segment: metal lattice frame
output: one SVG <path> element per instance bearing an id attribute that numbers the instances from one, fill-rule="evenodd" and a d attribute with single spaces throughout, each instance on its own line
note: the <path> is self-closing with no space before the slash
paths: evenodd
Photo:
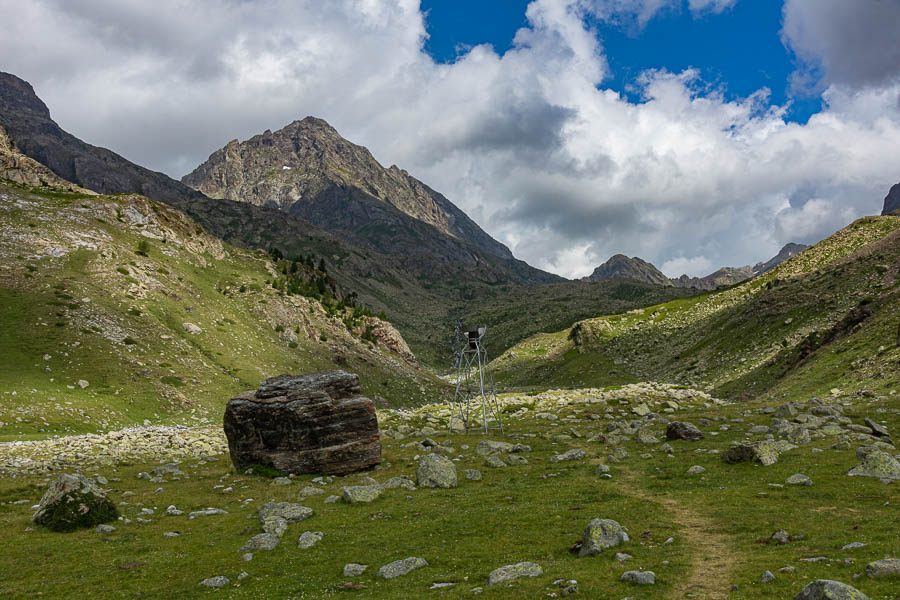
<path id="1" fill-rule="evenodd" d="M 467 332 L 468 338 L 463 340 L 464 346 L 458 357 L 456 387 L 452 409 L 450 424 L 451 429 L 455 420 L 461 420 L 467 433 L 473 428 L 471 418 L 480 407 L 482 415 L 482 427 L 485 434 L 492 430 L 498 430 L 503 434 L 503 429 L 499 405 L 495 391 L 493 377 L 488 367 L 488 358 L 487 351 L 483 343 L 486 327 L 479 327 Z M 495 422 L 494 426 L 490 425 L 491 419 Z"/>

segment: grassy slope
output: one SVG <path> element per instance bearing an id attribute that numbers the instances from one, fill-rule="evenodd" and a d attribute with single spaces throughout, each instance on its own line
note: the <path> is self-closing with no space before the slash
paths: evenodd
<path id="1" fill-rule="evenodd" d="M 709 386 L 727 397 L 768 392 L 800 398 L 825 393 L 834 386 L 870 387 L 879 392 L 897 384 L 892 378 L 883 376 L 900 358 L 896 342 L 897 316 L 900 312 L 897 271 L 900 261 L 900 219 L 893 217 L 869 217 L 860 220 L 762 276 L 728 290 L 681 299 L 626 314 L 593 319 L 576 325 L 589 334 L 575 341 L 569 329 L 550 335 L 535 336 L 508 351 L 493 363 L 497 380 L 509 386 L 573 386 L 624 383 L 634 378 Z M 867 303 L 873 315 L 798 363 L 798 350 L 807 338 L 824 333 L 862 303 Z"/>
<path id="2" fill-rule="evenodd" d="M 436 378 L 383 349 L 366 344 L 349 333 L 338 318 L 329 318 L 319 303 L 298 296 L 282 297 L 266 285 L 270 266 L 266 256 L 226 246 L 207 235 L 181 213 L 138 196 L 87 196 L 34 190 L 0 183 L 0 215 L 5 227 L 0 253 L 0 413 L 0 439 L 114 428 L 145 421 L 190 423 L 218 420 L 226 400 L 237 392 L 256 387 L 261 379 L 276 374 L 341 367 L 360 374 L 366 394 L 398 406 L 441 399 L 446 390 Z M 198 324 L 204 333 L 191 336 L 182 325 L 187 322 Z M 161 233 L 167 242 L 142 236 L 142 231 Z M 149 244 L 146 257 L 135 252 L 143 239 Z M 84 390 L 76 384 L 80 379 L 90 382 Z"/>

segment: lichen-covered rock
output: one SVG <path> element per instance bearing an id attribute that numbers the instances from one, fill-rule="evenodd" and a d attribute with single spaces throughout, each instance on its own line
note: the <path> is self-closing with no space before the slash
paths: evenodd
<path id="1" fill-rule="evenodd" d="M 380 462 L 381 445 L 374 403 L 362 395 L 358 376 L 338 370 L 296 376 L 284 375 L 265 380 L 256 392 L 248 392 L 231 399 L 225 409 L 224 428 L 233 462 L 238 471 L 254 464 L 269 465 L 282 472 L 295 474 L 314 473 L 343 475 L 371 468 Z"/>
<path id="2" fill-rule="evenodd" d="M 765 466 L 769 466 L 776 463 L 780 455 L 789 450 L 796 448 L 796 446 L 784 440 L 764 440 L 747 444 L 742 444 L 732 447 L 722 455 L 722 460 L 729 464 L 734 464 L 742 462 L 758 462 Z"/>
<path id="3" fill-rule="evenodd" d="M 490 586 L 524 577 L 536 577 L 543 574 L 543 570 L 538 564 L 526 561 L 497 568 L 490 573 L 488 578 L 487 585 Z"/>
<path id="4" fill-rule="evenodd" d="M 301 549 L 309 549 L 317 543 L 322 540 L 324 536 L 324 532 L 316 532 L 306 531 L 299 536 L 297 547 Z"/>
<path id="5" fill-rule="evenodd" d="M 378 571 L 377 576 L 381 578 L 389 579 L 405 575 L 416 569 L 429 565 L 425 559 L 417 557 L 410 557 L 408 558 L 392 562 L 381 567 Z"/>
<path id="6" fill-rule="evenodd" d="M 812 486 L 813 482 L 809 477 L 803 474 L 797 474 L 792 475 L 786 479 L 785 483 L 789 485 Z"/>
<path id="7" fill-rule="evenodd" d="M 655 584 L 655 573 L 651 571 L 627 571 L 620 576 L 620 581 L 633 583 L 639 585 L 651 585 Z"/>
<path id="8" fill-rule="evenodd" d="M 343 568 L 343 575 L 346 577 L 355 577 L 363 574 L 369 565 L 354 563 L 347 563 Z"/>
<path id="9" fill-rule="evenodd" d="M 405 476 L 395 476 L 385 481 L 381 487 L 385 489 L 393 489 L 400 488 L 409 491 L 415 490 L 415 484 L 412 480 Z"/>
<path id="10" fill-rule="evenodd" d="M 481 440 L 477 445 L 474 453 L 480 456 L 485 456 L 502 453 L 510 453 L 513 449 L 513 444 L 506 442 L 490 440 Z"/>
<path id="11" fill-rule="evenodd" d="M 872 451 L 865 455 L 862 463 L 849 471 L 847 475 L 854 476 L 862 476 L 875 477 L 881 479 L 885 479 L 900 480 L 900 462 L 888 453 L 883 451 Z"/>
<path id="12" fill-rule="evenodd" d="M 666 438 L 669 440 L 680 440 L 697 441 L 702 440 L 704 436 L 701 430 L 691 423 L 687 422 L 680 422 L 676 421 L 669 424 L 666 429 Z"/>
<path id="13" fill-rule="evenodd" d="M 275 518 L 281 518 L 288 522 L 298 522 L 311 517 L 314 513 L 313 509 L 301 505 L 296 503 L 282 502 L 268 502 L 261 506 L 258 512 L 258 517 L 260 524 L 264 524 L 268 520 Z"/>
<path id="14" fill-rule="evenodd" d="M 582 545 L 578 555 L 582 557 L 595 555 L 602 552 L 606 549 L 614 547 L 631 540 L 622 526 L 617 522 L 611 519 L 595 518 L 588 523 L 583 533 L 582 540 Z"/>
<path id="15" fill-rule="evenodd" d="M 272 533 L 261 533 L 254 536 L 243 545 L 239 551 L 243 553 L 261 550 L 271 551 L 280 544 L 281 537 Z"/>
<path id="16" fill-rule="evenodd" d="M 820 579 L 810 583 L 801 590 L 798 594 L 794 596 L 794 600 L 869 600 L 868 596 L 849 585 L 837 581 Z"/>
<path id="17" fill-rule="evenodd" d="M 549 462 L 553 463 L 569 461 L 582 460 L 586 457 L 586 451 L 575 448 L 561 454 L 552 456 L 550 457 Z"/>
<path id="18" fill-rule="evenodd" d="M 350 504 L 358 504 L 369 503 L 377 499 L 382 494 L 382 488 L 378 485 L 362 485 L 360 486 L 348 486 L 343 489 L 343 500 Z"/>
<path id="19" fill-rule="evenodd" d="M 866 565 L 865 572 L 868 577 L 879 579 L 894 578 L 900 579 L 900 559 L 896 558 L 886 558 L 888 559 L 876 560 Z"/>
<path id="20" fill-rule="evenodd" d="M 451 488 L 457 486 L 457 474 L 455 462 L 443 456 L 434 454 L 430 454 L 423 457 L 419 460 L 416 473 L 419 487 L 428 487 Z"/>
<path id="21" fill-rule="evenodd" d="M 32 522 L 55 531 L 70 531 L 80 528 L 88 528 L 114 520 L 119 516 L 113 503 L 107 499 L 105 492 L 94 481 L 79 474 L 62 474 L 51 482 L 41 499 L 38 507 L 32 518 Z"/>

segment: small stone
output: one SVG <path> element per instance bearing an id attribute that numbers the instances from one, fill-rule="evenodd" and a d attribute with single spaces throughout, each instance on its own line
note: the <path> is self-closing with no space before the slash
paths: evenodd
<path id="1" fill-rule="evenodd" d="M 497 456 L 492 455 L 485 458 L 484 465 L 488 467 L 495 468 L 500 468 L 507 467 L 507 464 L 501 459 Z"/>
<path id="2" fill-rule="evenodd" d="M 627 571 L 620 577 L 620 581 L 625 582 L 630 582 L 639 585 L 650 585 L 655 584 L 655 573 L 651 571 Z"/>
<path id="3" fill-rule="evenodd" d="M 363 574 L 367 568 L 367 565 L 354 563 L 347 563 L 343 568 L 343 576 L 348 577 L 354 577 L 359 576 Z"/>
<path id="4" fill-rule="evenodd" d="M 770 570 L 765 570 L 760 579 L 760 584 L 766 584 L 770 583 L 776 579 L 774 575 Z"/>
<path id="5" fill-rule="evenodd" d="M 254 555 L 253 554 L 248 552 L 242 555 L 242 560 L 246 562 L 252 561 L 254 557 Z"/>
<path id="6" fill-rule="evenodd" d="M 270 533 L 261 533 L 254 536 L 243 545 L 239 550 L 242 552 L 261 550 L 271 551 L 279 544 L 281 538 L 277 535 Z"/>
<path id="7" fill-rule="evenodd" d="M 582 545 L 578 556 L 592 556 L 600 553 L 604 550 L 626 542 L 631 541 L 629 537 L 622 526 L 616 521 L 609 519 L 596 518 L 589 522 L 584 531 L 582 537 Z"/>
<path id="8" fill-rule="evenodd" d="M 798 594 L 794 596 L 794 600 L 869 600 L 869 597 L 858 590 L 848 585 L 841 582 L 831 580 L 819 579 L 810 583 L 801 590 Z"/>
<path id="9" fill-rule="evenodd" d="M 323 539 L 324 535 L 322 532 L 316 532 L 306 531 L 299 537 L 297 547 L 301 549 L 306 549 L 310 548 Z"/>
<path id="10" fill-rule="evenodd" d="M 382 490 L 381 486 L 377 485 L 364 485 L 362 486 L 350 486 L 343 488 L 343 499 L 346 503 L 353 504 L 369 503 L 380 497 Z"/>
<path id="11" fill-rule="evenodd" d="M 315 512 L 311 509 L 296 503 L 282 502 L 268 502 L 260 507 L 258 514 L 258 519 L 261 524 L 274 517 L 279 517 L 290 523 L 298 522 L 311 517 Z"/>
<path id="12" fill-rule="evenodd" d="M 188 333 L 192 335 L 198 335 L 203 333 L 203 331 L 200 327 L 193 323 L 185 322 L 183 325 L 184 330 Z"/>
<path id="13" fill-rule="evenodd" d="M 595 475 L 601 475 L 609 473 L 611 469 L 608 465 L 604 464 L 598 464 L 595 470 Z"/>
<path id="14" fill-rule="evenodd" d="M 168 532 L 164 532 L 163 537 L 168 538 L 172 538 L 179 537 L 180 533 L 172 531 Z"/>
<path id="15" fill-rule="evenodd" d="M 206 579 L 200 582 L 200 585 L 207 587 L 214 588 L 219 588 L 223 587 L 231 581 L 227 577 L 221 576 L 214 576 Z"/>
<path id="16" fill-rule="evenodd" d="M 543 574 L 543 570 L 538 564 L 531 562 L 522 562 L 497 568 L 490 573 L 487 582 L 487 586 L 491 586 L 524 577 L 535 577 Z"/>
<path id="17" fill-rule="evenodd" d="M 791 485 L 813 486 L 813 481 L 809 477 L 803 474 L 798 473 L 790 476 L 786 479 L 785 483 Z"/>
<path id="18" fill-rule="evenodd" d="M 575 448 L 577 449 L 572 449 L 562 454 L 557 455 L 553 456 L 549 459 L 549 462 L 554 463 L 578 460 L 582 460 L 587 456 L 584 450 L 579 449 Z"/>
<path id="19" fill-rule="evenodd" d="M 633 558 L 633 556 L 629 554 L 617 552 L 614 556 L 614 559 L 619 562 L 623 562 L 629 559 Z"/>
<path id="20" fill-rule="evenodd" d="M 705 468 L 699 465 L 694 465 L 687 470 L 686 473 L 691 475 L 695 475 L 704 473 L 706 470 Z"/>
<path id="21" fill-rule="evenodd" d="M 900 579 L 900 559 L 896 558 L 888 558 L 874 561 L 866 565 L 865 569 L 865 573 L 868 577 L 878 579 L 896 578 Z"/>
<path id="22" fill-rule="evenodd" d="M 272 480 L 271 485 L 277 485 L 284 486 L 289 485 L 293 482 L 290 478 L 284 477 L 276 477 Z"/>
<path id="23" fill-rule="evenodd" d="M 482 475 L 481 471 L 474 469 L 467 469 L 465 472 L 465 476 L 467 480 L 478 481 L 482 481 Z"/>
<path id="24" fill-rule="evenodd" d="M 84 389 L 88 387 L 89 387 L 89 383 L 87 380 L 81 379 L 82 380 L 78 380 L 77 384 L 79 388 Z"/>
<path id="25" fill-rule="evenodd" d="M 113 532 L 117 529 L 114 526 L 106 524 L 100 524 L 95 528 L 95 532 L 99 533 L 108 534 Z"/>
<path id="26" fill-rule="evenodd" d="M 335 495 L 331 495 L 327 497 L 326 497 L 324 501 L 324 503 L 336 503 L 339 499 L 340 501 L 340 496 Z"/>
<path id="27" fill-rule="evenodd" d="M 851 550 L 861 548 L 866 546 L 866 544 L 865 543 L 857 542 L 852 542 L 841 547 L 841 550 Z"/>
<path id="28" fill-rule="evenodd" d="M 666 430 L 666 438 L 669 440 L 677 440 L 698 441 L 704 438 L 702 431 L 690 422 L 680 422 L 676 421 L 668 424 Z"/>
<path id="29" fill-rule="evenodd" d="M 417 557 L 411 557 L 401 560 L 395 561 L 381 567 L 378 571 L 377 576 L 381 578 L 389 579 L 405 575 L 414 570 L 429 565 L 425 559 Z"/>

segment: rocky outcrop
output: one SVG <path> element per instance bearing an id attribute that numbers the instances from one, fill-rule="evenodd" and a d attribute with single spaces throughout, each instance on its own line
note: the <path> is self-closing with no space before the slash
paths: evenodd
<path id="1" fill-rule="evenodd" d="M 637 257 L 630 258 L 622 254 L 616 254 L 603 264 L 599 266 L 584 280 L 589 281 L 601 281 L 618 278 L 635 280 L 658 285 L 672 285 L 669 279 L 653 265 Z"/>
<path id="2" fill-rule="evenodd" d="M 85 189 L 59 177 L 48 168 L 33 159 L 18 152 L 2 125 L 0 125 L 0 179 L 6 179 L 22 185 L 74 192 L 89 195 L 97 195 L 93 191 Z"/>
<path id="3" fill-rule="evenodd" d="M 119 516 L 113 503 L 107 499 L 106 494 L 95 481 L 78 474 L 62 474 L 49 485 L 32 517 L 33 522 L 55 531 L 70 531 L 80 528 L 87 528 L 114 520 Z"/>
<path id="4" fill-rule="evenodd" d="M 900 183 L 899 183 L 892 186 L 884 200 L 882 215 L 896 214 L 900 215 Z"/>
<path id="5" fill-rule="evenodd" d="M 296 376 L 285 375 L 265 380 L 256 392 L 248 392 L 231 399 L 225 409 L 224 426 L 233 464 L 240 470 L 255 464 L 268 465 L 282 472 L 295 474 L 312 473 L 342 475 L 368 469 L 380 462 L 381 446 L 374 404 L 361 394 L 359 379 L 356 375 L 337 370 Z"/>

